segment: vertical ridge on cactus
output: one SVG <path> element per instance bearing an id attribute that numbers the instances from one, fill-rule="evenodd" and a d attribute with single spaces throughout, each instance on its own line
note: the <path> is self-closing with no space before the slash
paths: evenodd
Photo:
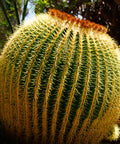
<path id="1" fill-rule="evenodd" d="M 10 131 L 14 135 L 20 140 L 21 139 L 26 143 L 40 143 L 45 144 L 49 143 L 52 144 L 56 143 L 63 144 L 63 143 L 70 144 L 74 143 L 77 144 L 81 143 L 84 144 L 96 144 L 98 143 L 109 134 L 109 131 L 120 115 L 120 60 L 118 47 L 114 40 L 107 34 L 107 30 L 105 27 L 86 20 L 82 20 L 75 18 L 75 17 L 55 9 L 50 9 L 48 13 L 41 14 L 30 22 L 21 26 L 10 38 L 10 39 L 5 46 L 2 54 L 0 57 L 0 120 L 5 127 L 6 131 Z"/>

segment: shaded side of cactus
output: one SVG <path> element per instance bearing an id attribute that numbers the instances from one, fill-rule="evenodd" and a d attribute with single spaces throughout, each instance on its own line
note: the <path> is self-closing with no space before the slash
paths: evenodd
<path id="1" fill-rule="evenodd" d="M 106 34 L 107 31 L 105 27 L 99 25 L 91 22 L 77 19 L 72 16 L 50 8 L 49 13 L 41 14 L 34 20 L 22 26 L 15 32 L 6 45 L 0 59 L 0 119 L 5 127 L 12 132 L 16 134 L 17 137 L 22 137 L 28 144 L 32 138 L 34 143 L 60 143 L 60 144 L 64 143 L 68 144 L 73 143 L 77 144 L 79 143 L 86 144 L 90 143 L 97 144 L 108 134 L 109 130 L 118 118 L 120 113 L 119 111 L 120 95 L 120 63 L 117 46 L 113 39 Z"/>

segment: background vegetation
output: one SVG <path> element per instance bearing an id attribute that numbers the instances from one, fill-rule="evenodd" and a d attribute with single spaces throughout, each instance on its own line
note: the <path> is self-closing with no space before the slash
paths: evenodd
<path id="1" fill-rule="evenodd" d="M 4 45 L 8 39 L 8 38 L 15 30 L 17 26 L 21 25 L 26 17 L 30 10 L 31 9 L 27 7 L 30 2 L 34 8 L 35 7 L 34 11 L 36 15 L 42 12 L 46 12 L 49 8 L 55 8 L 73 15 L 80 18 L 87 19 L 100 24 L 103 25 L 108 28 L 108 32 L 116 41 L 120 46 L 120 0 L 0 0 L 0 54 L 2 50 L 4 46 Z M 106 143 L 107 144 L 107 140 Z"/>

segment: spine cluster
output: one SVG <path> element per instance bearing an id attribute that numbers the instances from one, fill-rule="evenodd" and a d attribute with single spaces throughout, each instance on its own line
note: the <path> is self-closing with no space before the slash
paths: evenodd
<path id="1" fill-rule="evenodd" d="M 63 143 L 70 144 L 80 144 L 78 143 L 87 144 L 97 144 L 108 134 L 110 129 L 118 118 L 120 113 L 119 107 L 120 99 L 120 64 L 117 50 L 113 47 L 117 47 L 114 41 L 105 33 L 98 32 L 98 24 L 86 23 L 93 28 L 97 27 L 93 32 L 89 31 L 82 31 L 80 26 L 77 28 L 73 26 L 72 21 L 73 17 L 57 10 L 53 10 L 49 9 L 49 14 L 41 14 L 31 23 L 23 26 L 15 32 L 6 45 L 0 59 L 0 119 L 7 130 L 9 130 L 15 134 L 19 138 L 23 138 L 27 143 L 34 142 L 32 143 L 52 144 L 56 143 L 63 144 Z M 64 19 L 69 19 L 70 25 L 65 25 Z M 62 22 L 57 22 L 53 16 L 57 16 Z M 84 21 L 80 21 L 81 26 L 87 27 Z M 101 27 L 103 32 L 104 27 L 102 25 Z M 77 20 L 75 20 L 77 24 Z"/>

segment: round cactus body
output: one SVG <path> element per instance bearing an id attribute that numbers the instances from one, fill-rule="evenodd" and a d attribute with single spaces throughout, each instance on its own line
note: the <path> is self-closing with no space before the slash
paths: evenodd
<path id="1" fill-rule="evenodd" d="M 21 26 L 11 37 L 6 45 L 0 58 L 0 120 L 7 130 L 14 134 L 16 137 L 24 139 L 26 143 L 58 144 L 97 144 L 105 137 L 106 137 L 113 124 L 117 121 L 120 113 L 120 62 L 118 54 L 118 47 L 112 38 L 106 33 L 107 29 L 100 25 L 87 21 L 78 19 L 68 14 L 50 8 L 49 13 L 41 14 L 32 21 L 27 24 Z"/>

